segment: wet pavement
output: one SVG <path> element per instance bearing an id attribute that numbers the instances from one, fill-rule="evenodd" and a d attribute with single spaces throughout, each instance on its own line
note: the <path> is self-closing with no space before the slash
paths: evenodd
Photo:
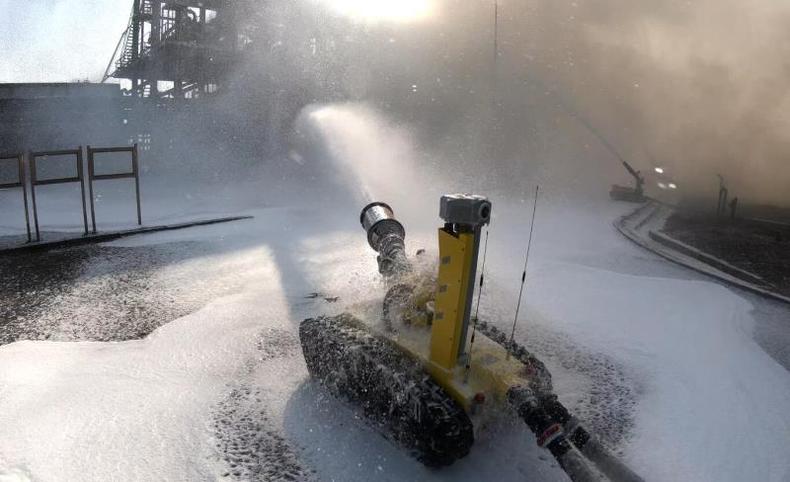
<path id="1" fill-rule="evenodd" d="M 91 245 L 38 253 L 20 253 L 0 257 L 0 345 L 20 340 L 98 341 L 120 341 L 142 338 L 164 324 L 199 309 L 208 298 L 204 296 L 210 287 L 190 282 L 190 273 L 167 268 L 213 253 L 209 244 L 190 242 L 141 247 L 111 247 Z"/>

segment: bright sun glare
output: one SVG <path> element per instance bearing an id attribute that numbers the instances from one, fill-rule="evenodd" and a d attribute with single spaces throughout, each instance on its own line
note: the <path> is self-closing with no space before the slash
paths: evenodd
<path id="1" fill-rule="evenodd" d="M 404 22 L 421 20 L 427 18 L 433 13 L 434 7 L 433 0 L 322 0 L 340 13 L 356 19 L 368 21 L 387 21 Z"/>

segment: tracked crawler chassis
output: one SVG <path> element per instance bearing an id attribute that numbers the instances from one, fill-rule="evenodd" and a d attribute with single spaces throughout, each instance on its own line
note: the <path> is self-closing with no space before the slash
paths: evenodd
<path id="1" fill-rule="evenodd" d="M 311 374 L 319 379 L 335 395 L 357 403 L 368 418 L 384 428 L 382 432 L 412 452 L 416 458 L 427 465 L 436 467 L 447 465 L 468 454 L 474 439 L 472 422 L 462 408 L 438 386 L 416 361 L 404 356 L 390 340 L 372 335 L 359 321 L 348 314 L 333 318 L 321 317 L 307 320 L 300 326 L 300 338 L 305 341 L 305 359 Z"/>
<path id="2" fill-rule="evenodd" d="M 394 217 L 392 209 L 384 203 L 373 203 L 362 209 L 361 222 L 371 247 L 378 252 L 379 269 L 389 284 L 382 315 L 387 331 L 377 334 L 351 314 L 305 319 L 300 326 L 300 338 L 309 373 L 335 395 L 360 406 L 368 419 L 380 428 L 381 432 L 413 454 L 419 461 L 434 467 L 448 465 L 470 453 L 475 430 L 485 424 L 487 412 L 510 405 L 536 435 L 538 444 L 549 450 L 569 476 L 576 481 L 599 480 L 636 481 L 641 479 L 612 455 L 561 405 L 553 391 L 549 372 L 539 360 L 492 325 L 471 318 L 481 228 L 490 221 L 491 203 L 481 196 L 451 195 L 441 198 L 440 217 L 446 222 L 439 230 L 439 269 L 435 281 L 416 273 L 405 253 L 405 229 Z"/>

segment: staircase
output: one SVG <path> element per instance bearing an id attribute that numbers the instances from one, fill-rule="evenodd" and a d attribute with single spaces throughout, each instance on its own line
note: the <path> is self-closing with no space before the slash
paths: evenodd
<path id="1" fill-rule="evenodd" d="M 123 48 L 120 55 L 117 60 L 115 64 L 117 69 L 122 69 L 128 66 L 132 61 L 135 57 L 135 54 L 133 46 L 134 42 L 132 33 L 131 32 L 131 24 L 130 24 L 124 34 L 125 38 L 123 42 Z"/>
<path id="2" fill-rule="evenodd" d="M 117 69 L 123 69 L 129 66 L 135 60 L 140 57 L 144 50 L 142 44 L 138 45 L 137 51 L 135 51 L 134 26 L 134 22 L 143 23 L 141 22 L 151 21 L 153 12 L 153 5 L 152 0 L 143 0 L 140 6 L 140 10 L 138 16 L 132 10 L 127 28 L 124 33 L 124 38 L 122 42 L 123 48 L 115 63 Z"/>

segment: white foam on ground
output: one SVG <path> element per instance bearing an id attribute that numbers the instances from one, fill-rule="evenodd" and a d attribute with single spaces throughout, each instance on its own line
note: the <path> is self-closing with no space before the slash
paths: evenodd
<path id="1" fill-rule="evenodd" d="M 268 250 L 260 249 L 248 254 L 248 259 L 267 269 L 262 278 L 272 280 L 244 293 L 215 300 L 198 312 L 163 326 L 144 340 L 116 343 L 19 342 L 0 348 L 0 474 L 10 478 L 21 471 L 36 480 L 203 480 L 216 477 L 219 470 L 208 433 L 209 409 L 222 394 L 225 383 L 232 381 L 253 354 L 263 318 L 269 326 L 287 323 L 288 312 L 278 281 L 279 275 Z"/>
<path id="2" fill-rule="evenodd" d="M 226 384 L 244 379 L 265 389 L 263 403 L 280 431 L 323 480 L 562 480 L 564 476 L 519 421 L 480 438 L 469 457 L 445 471 L 427 471 L 364 424 L 349 407 L 326 397 L 309 379 L 299 354 L 256 364 L 256 343 L 262 329 L 279 328 L 294 334 L 302 317 L 374 301 L 383 294 L 373 254 L 367 247 L 356 215 L 333 201 L 345 193 L 324 192 L 322 203 L 308 207 L 265 208 L 261 199 L 282 199 L 251 177 L 246 186 L 232 185 L 206 195 L 183 185 L 171 190 L 168 179 L 143 179 L 143 216 L 147 225 L 232 213 L 254 214 L 254 220 L 134 237 L 110 243 L 118 247 L 189 241 L 208 242 L 223 249 L 215 258 L 166 268 L 160 276 L 206 278 L 231 288 L 216 290 L 204 309 L 162 327 L 143 340 L 119 343 L 20 342 L 0 347 L 0 480 L 201 480 L 217 478 L 226 470 L 213 446 L 209 412 L 227 392 Z M 579 348 L 614 359 L 640 380 L 633 430 L 623 448 L 628 462 L 649 480 L 789 480 L 790 376 L 754 342 L 751 306 L 734 292 L 671 265 L 625 240 L 610 224 L 632 207 L 608 202 L 562 202 L 562 186 L 544 186 L 547 202 L 539 207 L 519 341 L 530 341 L 535 326 L 561 333 Z M 341 157 L 363 149 L 343 169 L 354 170 L 367 163 L 390 190 L 390 202 L 408 229 L 409 252 L 423 246 L 435 253 L 436 205 L 428 205 L 441 183 L 417 182 L 431 171 L 401 135 L 388 165 L 420 166 L 405 172 L 376 169 L 372 161 L 387 152 L 386 137 L 387 123 L 378 123 L 361 139 L 357 129 L 331 129 L 333 139 L 346 133 L 356 142 L 337 144 Z M 494 218 L 489 249 L 489 293 L 483 300 L 484 313 L 507 325 L 516 303 L 532 200 L 526 195 L 494 197 Z M 76 186 L 41 190 L 41 228 L 80 231 L 82 220 Z M 128 183 L 115 191 L 107 184 L 97 193 L 99 229 L 133 226 L 134 211 Z M 0 192 L 13 209 L 0 210 L 0 234 L 22 232 L 21 200 L 16 192 Z M 571 368 L 554 371 L 561 399 L 589 388 L 589 381 Z M 578 157 L 595 169 L 609 164 L 569 141 L 565 158 Z M 341 298 L 341 305 L 314 303 L 303 299 L 312 290 Z M 567 194 L 587 179 L 559 176 Z M 341 111 L 340 124 L 358 126 L 352 110 Z M 279 191 L 301 193 L 310 187 L 285 185 Z M 88 317 L 89 305 L 73 311 L 74 318 Z M 377 184 L 359 176 L 358 180 L 372 190 Z"/>
<path id="3" fill-rule="evenodd" d="M 243 292 L 217 299 L 201 311 L 166 325 L 144 340 L 120 343 L 72 343 L 22 342 L 0 347 L 0 471 L 6 478 L 46 480 L 76 480 L 213 478 L 218 472 L 207 426 L 208 411 L 251 354 L 257 330 L 283 324 L 293 331 L 301 316 L 292 300 L 301 285 L 336 291 L 352 299 L 360 284 L 376 285 L 375 263 L 358 231 L 332 232 L 322 236 L 308 236 L 292 247 L 287 260 L 264 246 L 237 252 L 231 265 L 252 267 Z M 627 460 L 651 480 L 783 480 L 790 472 L 784 452 L 790 435 L 790 416 L 785 409 L 790 398 L 790 376 L 752 340 L 751 305 L 724 288 L 710 282 L 634 276 L 563 261 L 559 249 L 543 257 L 537 244 L 535 267 L 530 273 L 529 310 L 545 315 L 528 321 L 547 324 L 588 349 L 609 355 L 642 375 L 645 389 L 637 409 L 635 431 L 627 446 Z M 352 410 L 326 419 L 323 410 L 338 411 L 337 405 L 309 407 L 322 399 L 313 388 L 305 388 L 306 372 L 297 356 L 263 379 L 276 401 L 287 434 L 297 446 L 305 447 L 305 458 L 335 479 L 365 480 L 377 475 L 387 480 L 439 480 L 469 474 L 494 474 L 496 464 L 515 461 L 506 443 L 481 442 L 470 459 L 445 472 L 427 472 L 363 426 L 347 427 Z M 278 225 L 304 223 L 293 210 L 273 210 L 234 232 L 228 243 L 242 243 L 244 235 L 288 244 Z M 535 460 L 539 452 L 530 448 L 529 436 L 525 430 L 501 434 L 500 440 L 520 441 L 516 448 L 534 465 L 515 464 L 518 470 L 499 471 L 504 480 L 516 479 L 518 473 L 555 477 L 549 463 Z M 209 227 L 190 233 L 165 233 L 123 241 L 139 244 L 216 236 L 219 228 Z M 323 420 L 325 431 L 313 433 L 311 423 Z M 580 255 L 576 248 L 567 250 L 571 259 Z"/>
<path id="4" fill-rule="evenodd" d="M 262 328 L 281 327 L 295 333 L 300 318 L 315 312 L 339 310 L 342 306 L 317 307 L 298 300 L 311 289 L 341 296 L 343 306 L 374 300 L 382 294 L 374 259 L 354 218 L 340 224 L 299 209 L 255 210 L 255 221 L 129 238 L 112 244 L 133 245 L 191 240 L 212 241 L 228 248 L 216 265 L 248 270 L 230 296 L 222 293 L 202 310 L 166 325 L 144 340 L 119 343 L 20 342 L 0 347 L 0 476 L 8 480 L 172 480 L 214 478 L 223 471 L 212 445 L 208 411 L 225 392 L 225 384 L 238 379 L 246 362 L 254 355 L 255 336 Z M 619 258 L 620 265 L 644 271 L 659 259 L 644 259 L 644 253 L 618 236 L 608 223 L 623 209 L 616 207 L 596 217 L 579 210 L 569 224 L 563 210 L 545 210 L 535 242 L 527 293 L 529 321 L 568 335 L 577 345 L 613 358 L 641 377 L 634 430 L 625 447 L 627 461 L 650 480 L 788 480 L 790 466 L 785 456 L 790 433 L 790 376 L 752 340 L 751 305 L 724 287 L 705 281 L 663 278 L 611 271 L 595 266 L 594 260 Z M 266 364 L 255 372 L 257 384 L 267 389 L 266 405 L 288 440 L 300 449 L 304 461 L 327 480 L 401 480 L 560 479 L 564 477 L 519 425 L 480 439 L 469 458 L 444 472 L 427 471 L 363 424 L 349 407 L 326 398 L 309 380 L 299 355 Z M 504 281 L 520 274 L 521 265 L 491 254 L 491 282 L 505 287 L 507 304 L 514 298 L 514 287 Z M 511 239 L 500 239 L 499 252 L 515 252 L 524 239 L 517 230 Z M 411 245 L 431 246 L 432 233 L 410 233 Z M 557 382 L 562 397 L 584 384 L 565 379 Z M 522 340 L 532 335 L 528 325 L 517 332 Z"/>
<path id="5" fill-rule="evenodd" d="M 551 327 L 572 335 L 579 344 L 604 353 L 642 374 L 644 391 L 637 407 L 635 435 L 627 447 L 628 460 L 651 480 L 782 480 L 790 474 L 790 462 L 785 455 L 790 434 L 790 421 L 786 409 L 790 394 L 790 378 L 785 370 L 759 347 L 752 337 L 754 323 L 750 315 L 751 305 L 725 288 L 709 282 L 676 280 L 627 275 L 560 263 L 555 263 L 536 274 L 545 284 L 535 290 L 535 304 L 541 312 L 551 313 Z"/>

